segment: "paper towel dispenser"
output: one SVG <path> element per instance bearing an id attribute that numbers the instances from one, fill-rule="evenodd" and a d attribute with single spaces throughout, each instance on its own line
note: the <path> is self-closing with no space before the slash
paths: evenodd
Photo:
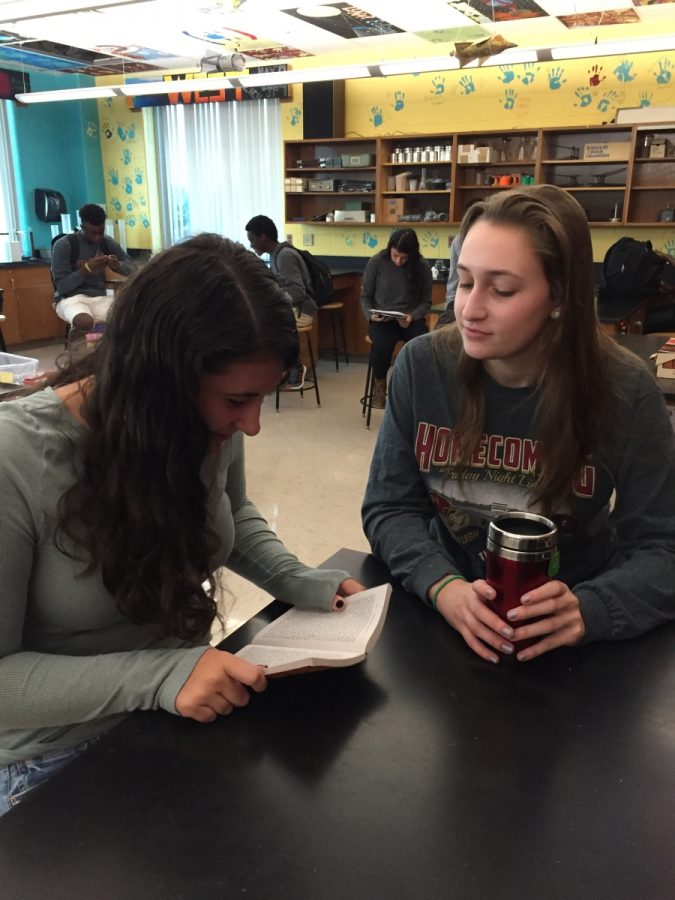
<path id="1" fill-rule="evenodd" d="M 35 212 L 38 219 L 44 222 L 60 222 L 61 214 L 66 213 L 67 209 L 65 198 L 60 192 L 52 189 L 47 189 L 35 188 Z"/>

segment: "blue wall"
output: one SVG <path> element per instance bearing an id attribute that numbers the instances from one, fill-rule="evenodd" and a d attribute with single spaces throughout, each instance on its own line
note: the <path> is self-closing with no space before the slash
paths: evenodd
<path id="1" fill-rule="evenodd" d="M 23 105 L 10 103 L 10 131 L 14 152 L 21 227 L 26 233 L 23 238 L 23 251 L 26 256 L 30 251 L 28 229 L 32 230 L 35 247 L 51 247 L 51 224 L 39 221 L 35 215 L 34 188 L 50 188 L 60 191 L 64 195 L 74 228 L 79 225 L 77 209 L 87 202 L 105 203 L 105 189 L 100 147 L 98 108 L 95 100 Z M 31 73 L 31 90 L 36 91 L 91 86 L 95 81 L 87 76 Z"/>

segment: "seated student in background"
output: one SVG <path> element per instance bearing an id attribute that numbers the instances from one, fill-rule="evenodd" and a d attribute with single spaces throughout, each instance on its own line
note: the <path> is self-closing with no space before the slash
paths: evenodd
<path id="1" fill-rule="evenodd" d="M 301 326 L 311 324 L 318 309 L 311 290 L 311 277 L 304 261 L 297 250 L 289 242 L 278 242 L 278 228 L 268 216 L 256 215 L 246 225 L 247 236 L 252 250 L 259 256 L 266 252 L 270 257 L 270 267 L 287 293 L 293 309 L 297 324 Z M 300 361 L 290 374 L 284 389 L 297 391 L 303 387 L 307 366 Z"/>
<path id="2" fill-rule="evenodd" d="M 77 253 L 73 260 L 71 237 L 66 235 L 57 240 L 52 247 L 51 271 L 56 290 L 55 307 L 58 316 L 83 335 L 96 325 L 105 321 L 114 297 L 106 292 L 106 268 L 128 276 L 135 270 L 136 264 L 116 242 L 104 234 L 106 214 L 102 207 L 95 204 L 86 204 L 79 211 L 82 230 L 75 232 L 77 243 Z"/>
<path id="3" fill-rule="evenodd" d="M 536 643 L 515 653 L 524 661 L 566 644 L 633 637 L 675 617 L 675 449 L 663 396 L 644 364 L 599 330 L 594 308 L 592 247 L 587 220 L 578 202 L 558 187 L 542 186 L 503 192 L 469 209 L 462 224 L 455 322 L 407 346 L 398 357 L 390 385 L 391 401 L 379 433 L 363 506 L 364 528 L 374 551 L 410 591 L 432 604 L 480 657 L 497 663 L 497 651 L 514 653 L 514 641 L 536 637 Z M 485 605 L 496 594 L 483 578 L 486 529 L 492 514 L 506 509 L 542 512 L 558 524 L 561 565 L 559 577 L 524 596 L 508 625 Z"/>
<path id="4" fill-rule="evenodd" d="M 243 436 L 259 433 L 261 405 L 297 360 L 298 340 L 293 315 L 285 294 L 268 268 L 244 247 L 212 235 L 199 235 L 156 256 L 120 290 L 98 348 L 29 397 L 0 404 L 0 500 L 3 548 L 0 569 L 0 814 L 127 713 L 137 709 L 161 709 L 205 723 L 248 703 L 249 691 L 265 689 L 264 670 L 207 644 L 216 612 L 214 571 L 223 564 L 287 603 L 329 609 L 345 605 L 341 597 L 362 588 L 345 571 L 309 569 L 284 547 L 246 496 Z"/>
<path id="5" fill-rule="evenodd" d="M 364 272 L 362 283 L 361 304 L 364 315 L 368 321 L 368 334 L 372 342 L 370 358 L 374 375 L 373 408 L 384 409 L 386 400 L 386 378 L 397 341 L 407 341 L 428 331 L 425 317 L 431 306 L 432 278 L 430 265 L 420 254 L 418 238 L 413 229 L 398 229 L 391 234 L 386 248 L 370 259 Z M 403 318 L 394 318 L 370 313 L 371 309 L 391 310 L 405 314 Z"/>

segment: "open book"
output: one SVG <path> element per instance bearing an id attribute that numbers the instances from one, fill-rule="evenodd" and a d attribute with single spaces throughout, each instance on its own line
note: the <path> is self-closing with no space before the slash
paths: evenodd
<path id="1" fill-rule="evenodd" d="M 391 592 L 390 584 L 384 584 L 344 598 L 347 606 L 341 611 L 308 610 L 293 608 L 265 627 L 254 637 L 253 641 L 235 654 L 256 665 L 264 665 L 268 676 L 305 669 L 349 666 L 363 661 L 378 639 L 384 624 Z"/>
<path id="2" fill-rule="evenodd" d="M 375 315 L 383 317 L 398 319 L 402 319 L 406 317 L 406 313 L 401 312 L 393 310 L 373 309 L 369 309 L 369 313 L 371 316 Z"/>

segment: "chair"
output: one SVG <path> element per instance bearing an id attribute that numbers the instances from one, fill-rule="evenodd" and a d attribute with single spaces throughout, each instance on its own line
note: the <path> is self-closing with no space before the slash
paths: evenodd
<path id="1" fill-rule="evenodd" d="M 364 393 L 360 401 L 362 408 L 362 416 L 366 416 L 366 427 L 369 428 L 371 419 L 373 394 L 374 388 L 374 378 L 372 370 L 372 339 L 367 335 L 365 339 L 366 343 L 370 348 Z M 392 364 L 405 342 L 401 340 L 396 343 L 392 357 Z"/>
<path id="2" fill-rule="evenodd" d="M 316 370 L 314 356 L 311 343 L 311 334 L 314 326 L 310 324 L 308 325 L 298 325 L 297 330 L 300 340 L 305 336 L 309 360 L 310 364 L 309 368 L 312 376 L 312 383 L 303 387 L 298 392 L 303 398 L 306 391 L 313 390 L 316 392 L 316 396 L 317 406 L 320 406 L 320 397 Z M 276 411 L 279 412 L 279 406 L 280 394 L 282 391 L 281 385 L 276 388 Z"/>
<path id="3" fill-rule="evenodd" d="M 349 359 L 345 335 L 343 313 L 344 303 L 337 301 L 318 307 L 319 313 L 324 312 L 330 312 L 333 338 L 332 350 L 334 350 L 336 371 L 339 371 L 339 362 L 338 355 L 339 349 L 337 340 L 336 317 L 338 321 L 342 344 L 342 348 L 345 358 L 345 363 L 349 365 Z"/>
<path id="4" fill-rule="evenodd" d="M 7 319 L 2 313 L 4 301 L 4 290 L 0 288 L 0 352 L 7 353 L 7 348 L 5 340 L 2 331 L 2 323 Z"/>

